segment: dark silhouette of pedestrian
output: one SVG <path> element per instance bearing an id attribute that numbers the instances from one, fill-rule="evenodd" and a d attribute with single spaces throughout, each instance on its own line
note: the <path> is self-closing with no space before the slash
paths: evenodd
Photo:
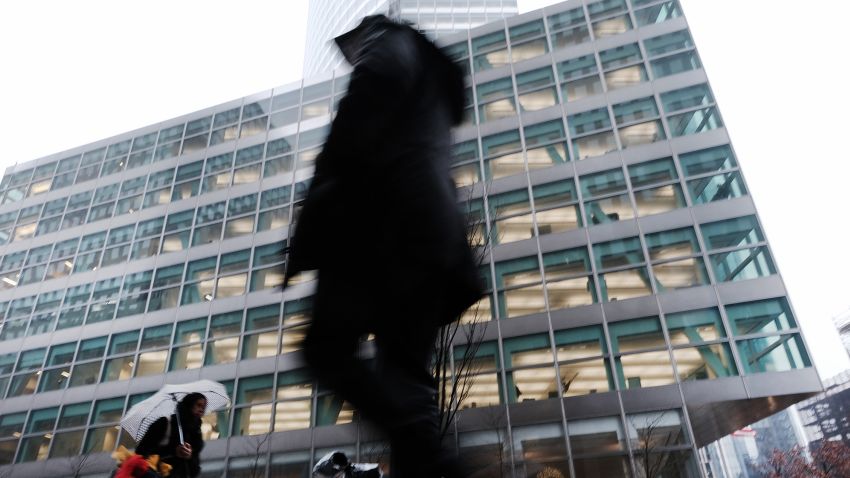
<path id="1" fill-rule="evenodd" d="M 462 122 L 464 100 L 463 73 L 432 42 L 410 27 L 380 15 L 365 17 L 358 27 L 334 40 L 353 67 L 347 95 L 341 101 L 326 143 L 316 162 L 316 170 L 293 237 L 286 279 L 303 270 L 319 269 L 312 324 L 303 345 L 305 356 L 316 377 L 388 434 L 392 454 L 390 472 L 395 478 L 461 476 L 448 453 L 441 452 L 435 382 L 429 368 L 437 329 L 452 321 L 481 296 L 477 266 L 467 243 L 465 224 L 457 208 L 455 186 L 450 177 L 451 127 Z M 358 358 L 358 343 L 369 333 L 375 336 L 375 361 Z"/>
<path id="2" fill-rule="evenodd" d="M 190 478 L 197 477 L 200 473 L 200 454 L 204 446 L 201 430 L 202 417 L 205 413 L 207 401 L 203 394 L 197 393 L 192 393 L 185 396 L 177 405 L 177 413 L 172 415 L 168 418 L 163 417 L 154 422 L 137 445 L 135 450 L 136 454 L 144 456 L 159 455 L 162 461 L 172 466 L 171 478 Z M 182 443 L 178 431 L 178 418 L 182 427 L 183 438 Z"/>

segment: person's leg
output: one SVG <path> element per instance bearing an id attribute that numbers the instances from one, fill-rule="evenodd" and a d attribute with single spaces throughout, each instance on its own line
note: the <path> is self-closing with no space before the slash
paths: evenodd
<path id="1" fill-rule="evenodd" d="M 304 355 L 308 365 L 318 380 L 336 393 L 339 397 L 348 401 L 365 417 L 375 422 L 380 427 L 386 429 L 389 419 L 397 415 L 396 405 L 384 391 L 385 383 L 366 362 L 358 357 L 358 349 L 362 335 L 373 330 L 370 324 L 373 313 L 370 309 L 368 298 L 362 289 L 351 285 L 350 281 L 335 272 L 321 271 L 320 275 L 311 324 L 304 341 Z"/>

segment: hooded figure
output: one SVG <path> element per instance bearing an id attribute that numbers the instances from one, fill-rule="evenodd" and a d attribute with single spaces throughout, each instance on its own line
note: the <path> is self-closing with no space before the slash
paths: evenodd
<path id="1" fill-rule="evenodd" d="M 172 466 L 170 477 L 177 478 L 190 478 L 198 476 L 201 470 L 199 457 L 204 445 L 201 433 L 201 420 L 206 410 L 206 398 L 201 393 L 192 393 L 186 395 L 177 405 L 177 414 L 171 415 L 170 419 L 161 418 L 153 423 L 137 445 L 135 453 L 142 456 L 159 455 L 162 461 Z M 178 414 L 183 432 L 183 444 L 180 443 L 179 433 L 177 424 Z"/>
<path id="2" fill-rule="evenodd" d="M 318 269 L 318 285 L 314 302 L 313 321 L 304 344 L 305 359 L 319 379 L 389 434 L 392 450 L 391 473 L 395 476 L 452 476 L 438 444 L 438 418 L 434 380 L 429 369 L 437 328 L 452 321 L 481 296 L 477 266 L 466 240 L 466 227 L 457 206 L 455 186 L 449 175 L 452 127 L 462 122 L 464 91 L 463 74 L 435 45 L 415 30 L 379 15 L 366 17 L 358 27 L 335 40 L 353 69 L 347 95 L 342 99 L 322 153 L 317 157 L 315 173 L 292 238 L 287 277 L 304 270 Z M 360 337 L 375 334 L 375 367 L 357 357 Z"/>

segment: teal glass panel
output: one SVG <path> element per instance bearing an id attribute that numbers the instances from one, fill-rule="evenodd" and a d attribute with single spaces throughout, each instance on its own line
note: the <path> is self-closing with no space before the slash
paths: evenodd
<path id="1" fill-rule="evenodd" d="M 476 38 L 472 39 L 472 53 L 475 54 L 496 49 L 506 47 L 506 41 L 504 31 L 499 31 Z"/>
<path id="2" fill-rule="evenodd" d="M 588 198 L 621 192 L 624 192 L 627 188 L 625 177 L 621 169 L 614 169 L 584 176 L 580 178 L 581 189 L 584 196 Z"/>
<path id="3" fill-rule="evenodd" d="M 257 194 L 251 194 L 231 199 L 229 199 L 227 217 L 230 217 L 255 211 L 257 204 Z"/>
<path id="4" fill-rule="evenodd" d="M 670 127 L 672 135 L 675 137 L 699 133 L 719 128 L 723 126 L 722 121 L 715 107 L 710 107 L 668 117 L 668 123 Z"/>
<path id="5" fill-rule="evenodd" d="M 530 149 L 538 145 L 564 139 L 565 135 L 562 120 L 555 120 L 527 126 L 523 128 L 526 140 L 526 147 Z"/>
<path id="6" fill-rule="evenodd" d="M 517 84 L 517 89 L 520 94 L 529 91 L 537 89 L 554 83 L 554 75 L 551 67 L 546 67 L 526 72 L 517 74 L 516 78 Z"/>
<path id="7" fill-rule="evenodd" d="M 105 353 L 108 336 L 104 336 L 91 339 L 83 340 L 80 344 L 76 359 L 77 361 L 97 358 L 101 358 Z"/>
<path id="8" fill-rule="evenodd" d="M 613 107 L 615 122 L 619 125 L 636 121 L 657 117 L 659 113 L 655 101 L 653 97 L 646 97 L 614 105 Z"/>
<path id="9" fill-rule="evenodd" d="M 694 231 L 692 227 L 678 229 L 650 234 L 645 235 L 646 242 L 651 261 L 657 261 L 693 255 L 700 252 L 700 248 Z"/>
<path id="10" fill-rule="evenodd" d="M 702 66 L 696 51 L 692 50 L 674 54 L 653 60 L 650 62 L 654 76 L 660 78 L 676 74 L 701 68 Z"/>
<path id="11" fill-rule="evenodd" d="M 627 10 L 625 0 L 600 0 L 600 1 L 589 3 L 587 6 L 590 19 L 593 20 Z"/>
<path id="12" fill-rule="evenodd" d="M 642 58 L 639 47 L 637 43 L 633 43 L 602 51 L 599 54 L 600 60 L 603 70 L 608 70 L 620 66 L 640 61 Z"/>
<path id="13" fill-rule="evenodd" d="M 62 406 L 63 407 L 57 423 L 57 429 L 69 428 L 81 426 L 85 425 L 88 421 L 91 404 L 90 402 L 86 402 Z"/>
<path id="14" fill-rule="evenodd" d="M 131 352 L 136 352 L 140 331 L 137 330 L 113 335 L 111 341 L 109 349 L 109 355 Z"/>
<path id="15" fill-rule="evenodd" d="M 219 274 L 243 270 L 248 268 L 251 255 L 251 249 L 246 249 L 244 250 L 238 251 L 222 255 L 221 258 L 219 268 Z"/>
<path id="16" fill-rule="evenodd" d="M 183 276 L 184 264 L 178 264 L 176 265 L 157 269 L 153 283 L 153 287 L 156 288 L 173 284 L 179 284 Z"/>
<path id="17" fill-rule="evenodd" d="M 714 99 L 706 84 L 697 85 L 672 91 L 661 94 L 662 105 L 666 113 L 670 113 L 681 110 L 704 106 L 709 106 L 714 104 Z"/>
<path id="18" fill-rule="evenodd" d="M 711 202 L 740 197 L 747 194 L 747 190 L 739 171 L 733 171 L 727 173 L 691 180 L 687 183 L 693 204 L 703 204 Z"/>
<path id="19" fill-rule="evenodd" d="M 586 23 L 583 8 L 574 8 L 574 9 L 563 12 L 547 17 L 550 30 L 554 31 L 578 25 L 583 25 Z"/>
<path id="20" fill-rule="evenodd" d="M 737 347 L 744 371 L 747 374 L 766 372 L 777 372 L 803 368 L 811 366 L 811 361 L 800 336 L 796 334 L 773 336 L 747 340 L 737 342 Z"/>
<path id="21" fill-rule="evenodd" d="M 591 265 L 589 255 L 585 247 L 571 249 L 551 252 L 543 254 L 543 260 L 544 274 L 547 281 L 551 281 L 581 275 L 586 275 L 591 272 Z"/>
<path id="22" fill-rule="evenodd" d="M 150 220 L 139 223 L 136 233 L 135 239 L 140 239 L 158 235 L 162 232 L 164 222 L 163 218 L 156 218 Z"/>
<path id="23" fill-rule="evenodd" d="M 52 432 L 60 409 L 57 407 L 50 408 L 37 410 L 32 411 L 26 425 L 25 433 Z"/>
<path id="24" fill-rule="evenodd" d="M 170 345 L 173 326 L 172 324 L 165 324 L 160 326 L 150 327 L 144 329 L 141 340 L 140 350 L 162 347 Z"/>
<path id="25" fill-rule="evenodd" d="M 207 322 L 207 318 L 198 318 L 177 323 L 174 341 L 175 344 L 193 342 L 197 342 L 203 340 L 206 334 Z"/>
<path id="26" fill-rule="evenodd" d="M 635 17 L 638 26 L 644 26 L 663 22 L 678 17 L 682 15 L 681 11 L 676 1 L 670 1 L 651 6 L 647 8 L 635 11 Z"/>
<path id="27" fill-rule="evenodd" d="M 211 319 L 210 328 L 210 337 L 214 338 L 238 334 L 242 331 L 242 314 L 241 310 L 236 312 L 232 312 L 214 315 Z"/>
<path id="28" fill-rule="evenodd" d="M 58 366 L 72 363 L 77 346 L 77 342 L 72 342 L 59 345 L 55 345 L 51 347 L 47 358 L 46 367 Z M 0 374 L 3 374 L 2 370 L 0 370 Z"/>
<path id="29" fill-rule="evenodd" d="M 664 158 L 656 160 L 629 166 L 628 169 L 632 187 L 640 187 L 669 181 L 677 179 L 678 177 L 672 158 Z"/>
<path id="30" fill-rule="evenodd" d="M 644 45 L 649 56 L 654 57 L 666 53 L 693 47 L 694 45 L 688 30 L 682 30 L 654 37 L 644 40 Z"/>
<path id="31" fill-rule="evenodd" d="M 565 180 L 532 186 L 532 192 L 534 199 L 535 205 L 538 209 L 573 202 L 577 200 L 574 181 L 570 178 Z"/>
<path id="32" fill-rule="evenodd" d="M 607 108 L 601 108 L 568 116 L 568 124 L 572 135 L 579 135 L 611 127 L 611 122 L 609 117 Z"/>
<path id="33" fill-rule="evenodd" d="M 0 417 L 0 436 L 4 437 L 11 437 L 15 433 L 20 433 L 23 431 L 23 427 L 26 420 L 27 413 L 25 412 L 18 413 L 6 414 Z"/>
<path id="34" fill-rule="evenodd" d="M 770 254 L 765 246 L 748 249 L 743 249 L 711 255 L 710 260 L 717 281 L 721 282 L 753 279 L 776 274 L 776 269 Z"/>
<path id="35" fill-rule="evenodd" d="M 456 365 L 463 363 L 473 362 L 471 370 L 484 372 L 497 370 L 499 367 L 499 347 L 497 343 L 493 341 L 485 341 L 475 345 L 462 345 L 453 347 L 454 361 Z M 470 360 L 463 359 L 470 356 Z"/>
<path id="36" fill-rule="evenodd" d="M 598 72 L 597 64 L 594 55 L 586 55 L 562 62 L 557 65 L 558 74 L 561 81 L 571 80 Z"/>
<path id="37" fill-rule="evenodd" d="M 488 157 L 500 154 L 519 150 L 521 146 L 519 132 L 515 130 L 484 137 L 482 141 L 484 156 Z"/>
<path id="38" fill-rule="evenodd" d="M 497 263 L 495 267 L 496 273 L 496 287 L 500 289 L 506 287 L 539 282 L 541 279 L 536 256 L 531 256 Z"/>
<path id="39" fill-rule="evenodd" d="M 530 212 L 530 205 L 528 191 L 524 189 L 494 195 L 489 198 L 489 202 L 491 219 L 496 219 L 513 215 Z"/>
<path id="40" fill-rule="evenodd" d="M 665 318 L 671 343 L 675 346 L 682 345 L 694 345 L 727 337 L 719 312 L 716 307 L 668 314 Z"/>
<path id="41" fill-rule="evenodd" d="M 279 326 L 280 318 L 280 308 L 279 304 L 275 304 L 267 306 L 254 308 L 247 310 L 246 330 L 256 330 L 270 328 L 276 328 Z"/>
<path id="42" fill-rule="evenodd" d="M 657 317 L 648 317 L 609 324 L 609 334 L 611 338 L 612 352 L 617 354 L 642 350 L 664 348 L 666 344 L 660 322 Z"/>
<path id="43" fill-rule="evenodd" d="M 505 368 L 510 368 L 529 365 L 552 364 L 553 360 L 552 350 L 549 344 L 549 339 L 548 334 L 538 334 L 533 335 L 509 338 L 503 341 L 503 349 L 505 364 Z"/>
<path id="44" fill-rule="evenodd" d="M 623 266 L 640 264 L 644 262 L 644 258 L 639 239 L 635 237 L 625 239 L 606 242 L 593 245 L 594 255 L 598 269 L 604 269 Z"/>
<path id="45" fill-rule="evenodd" d="M 709 223 L 701 225 L 702 234 L 709 249 L 717 249 L 733 247 L 738 247 L 756 244 L 764 241 L 765 239 L 760 227 L 755 216 L 746 216 L 737 218 Z"/>
<path id="46" fill-rule="evenodd" d="M 545 30 L 542 18 L 541 20 L 531 22 L 515 26 L 509 28 L 509 36 L 512 42 L 520 41 L 526 39 L 540 36 L 544 34 Z"/>
<path id="47" fill-rule="evenodd" d="M 728 343 L 719 343 L 696 347 L 678 348 L 672 352 L 677 365 L 677 371 L 680 381 L 686 381 L 714 379 L 739 375 Z"/>
<path id="48" fill-rule="evenodd" d="M 787 300 L 783 297 L 774 299 L 730 305 L 725 307 L 730 323 L 736 336 L 767 333 L 776 333 L 797 327 L 796 323 Z"/>
<path id="49" fill-rule="evenodd" d="M 251 377 L 241 378 L 238 383 L 235 404 L 238 405 L 251 404 L 271 401 L 274 396 L 274 374 L 264 375 Z"/>
<path id="50" fill-rule="evenodd" d="M 601 326 L 596 325 L 564 330 L 559 330 L 554 333 L 555 344 L 557 352 L 557 361 L 563 361 L 579 359 L 604 355 L 608 353 L 607 345 L 605 339 Z"/>
<path id="51" fill-rule="evenodd" d="M 17 352 L 8 353 L 0 355 L 0 375 L 4 375 L 9 374 L 13 371 L 14 367 L 17 357 Z M 2 394 L 2 390 L 0 390 L 0 394 Z"/>
<path id="52" fill-rule="evenodd" d="M 92 414 L 90 424 L 96 424 L 116 422 L 120 421 L 124 407 L 124 397 L 117 397 L 114 398 L 99 400 L 95 403 L 94 410 Z"/>
<path id="53" fill-rule="evenodd" d="M 27 350 L 22 352 L 18 361 L 16 372 L 39 369 L 41 368 L 45 358 L 46 348 L 39 348 L 41 349 Z"/>
<path id="54" fill-rule="evenodd" d="M 679 160 L 684 172 L 685 176 L 691 176 L 714 172 L 718 172 L 738 167 L 733 153 L 729 145 L 724 145 L 707 149 L 681 154 L 679 156 Z"/>

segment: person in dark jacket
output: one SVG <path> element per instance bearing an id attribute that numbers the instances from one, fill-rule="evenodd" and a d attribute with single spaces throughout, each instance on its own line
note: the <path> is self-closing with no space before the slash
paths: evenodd
<path id="1" fill-rule="evenodd" d="M 204 445 L 201 433 L 201 420 L 205 413 L 207 402 L 203 394 L 197 393 L 192 393 L 187 395 L 177 404 L 177 412 L 168 419 L 164 417 L 154 422 L 150 427 L 136 447 L 135 453 L 146 457 L 154 454 L 159 455 L 161 460 L 173 466 L 170 477 L 177 478 L 192 478 L 198 476 L 201 470 L 199 457 Z M 183 434 L 183 442 L 180 441 L 177 421 L 178 414 Z"/>
<path id="2" fill-rule="evenodd" d="M 378 15 L 365 18 L 357 28 L 335 39 L 343 54 L 354 67 L 346 96 L 342 99 L 324 148 L 316 161 L 316 170 L 293 235 L 285 282 L 296 272 L 319 269 L 312 324 L 304 342 L 305 359 L 318 378 L 388 434 L 392 451 L 390 473 L 395 477 L 458 476 L 440 448 L 436 385 L 429 368 L 437 328 L 452 321 L 481 296 L 477 266 L 467 242 L 465 224 L 457 208 L 455 186 L 449 174 L 451 151 L 451 128 L 463 120 L 464 88 L 462 72 L 429 40 L 410 27 Z M 375 334 L 375 366 L 358 357 L 358 344 L 364 335 Z"/>

